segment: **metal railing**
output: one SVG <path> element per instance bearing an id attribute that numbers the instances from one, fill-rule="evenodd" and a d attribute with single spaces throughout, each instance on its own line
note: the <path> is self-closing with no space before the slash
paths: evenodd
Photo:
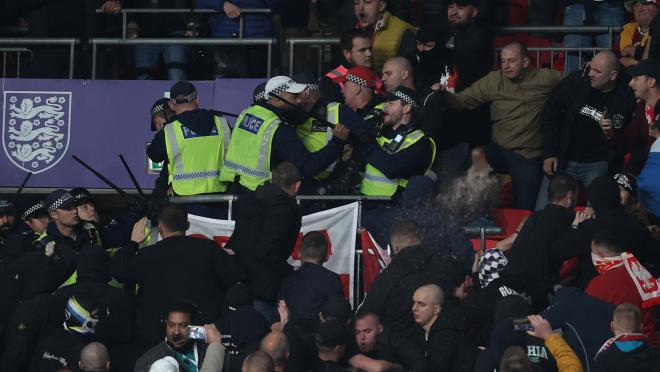
<path id="1" fill-rule="evenodd" d="M 16 78 L 20 78 L 21 56 L 22 53 L 30 54 L 34 53 L 30 49 L 24 48 L 0 48 L 0 52 L 2 55 L 2 76 L 4 79 L 7 75 L 7 55 L 11 53 L 16 53 Z"/>
<path id="2" fill-rule="evenodd" d="M 295 197 L 299 205 L 301 201 L 358 201 L 358 211 L 356 235 L 360 236 L 362 228 L 361 220 L 362 212 L 362 203 L 366 201 L 372 201 L 377 202 L 390 201 L 391 197 L 381 196 L 356 196 L 352 195 L 326 196 L 308 196 L 303 195 Z M 203 203 L 228 203 L 228 220 L 232 220 L 232 209 L 233 203 L 239 200 L 239 195 L 197 195 L 193 196 L 185 196 L 169 197 L 170 203 L 180 204 Z M 362 259 L 363 249 L 356 247 L 354 254 L 353 303 L 357 306 L 363 298 L 361 282 L 363 266 Z M 482 227 L 464 227 L 462 228 L 467 236 L 478 236 L 480 239 L 480 248 L 483 253 L 486 249 L 486 236 L 501 234 L 503 229 L 497 226 L 491 227 L 480 226 Z M 361 241 L 357 238 L 357 242 Z"/>
<path id="3" fill-rule="evenodd" d="M 133 9 L 129 8 L 120 10 L 122 17 L 122 38 L 127 38 L 127 20 L 128 14 L 158 14 L 173 13 L 177 14 L 200 13 L 222 14 L 225 12 L 214 9 L 162 9 L 140 8 L 135 8 Z M 239 17 L 239 38 L 243 38 L 244 28 L 244 20 L 243 18 L 244 14 L 270 14 L 271 10 L 267 8 L 247 8 L 245 9 L 241 9 Z M 96 9 L 96 13 L 104 13 L 102 9 Z"/>
<path id="4" fill-rule="evenodd" d="M 0 38 L 0 47 L 9 46 L 18 46 L 22 47 L 29 46 L 69 46 L 69 79 L 73 79 L 74 74 L 75 52 L 75 46 L 80 44 L 80 40 L 75 38 Z M 6 58 L 6 55 L 2 58 Z"/>
<path id="5" fill-rule="evenodd" d="M 94 38 L 89 41 L 92 46 L 92 79 L 96 79 L 97 50 L 99 45 L 113 46 L 138 45 L 229 45 L 233 46 L 256 45 L 265 45 L 267 48 L 267 67 L 266 75 L 269 79 L 272 69 L 272 46 L 278 42 L 275 39 L 265 38 L 235 39 L 231 38 L 226 39 L 216 38 L 137 38 L 131 39 L 109 38 Z"/>

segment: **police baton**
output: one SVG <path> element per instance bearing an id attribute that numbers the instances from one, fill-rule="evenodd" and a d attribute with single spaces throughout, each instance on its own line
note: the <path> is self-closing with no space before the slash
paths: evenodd
<path id="1" fill-rule="evenodd" d="M 14 196 L 13 195 L 12 203 L 15 202 L 15 201 L 20 194 L 30 178 L 34 174 L 30 172 L 28 172 L 20 186 Z"/>
<path id="2" fill-rule="evenodd" d="M 129 195 L 123 190 L 117 186 L 104 176 L 102 174 L 95 170 L 90 166 L 75 155 L 72 155 L 72 158 L 86 168 L 103 182 L 107 185 L 112 188 L 116 191 L 121 195 L 125 197 Z"/>
<path id="3" fill-rule="evenodd" d="M 335 124 L 330 123 L 329 121 L 324 118 L 319 117 L 315 114 L 307 111 L 297 105 L 294 104 L 280 96 L 276 94 L 269 94 L 269 95 L 276 98 L 297 111 L 305 115 L 306 117 L 314 119 L 331 128 L 335 128 Z"/>
<path id="4" fill-rule="evenodd" d="M 146 200 L 147 199 L 137 180 L 126 161 L 122 154 L 119 154 L 119 157 L 131 180 L 133 184 L 138 192 L 140 196 Z"/>

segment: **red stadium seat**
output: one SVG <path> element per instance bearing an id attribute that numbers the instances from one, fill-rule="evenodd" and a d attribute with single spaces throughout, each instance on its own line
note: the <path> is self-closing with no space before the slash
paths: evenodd
<path id="1" fill-rule="evenodd" d="M 494 221 L 496 225 L 501 227 L 503 231 L 501 235 L 493 236 L 488 237 L 491 239 L 500 240 L 514 233 L 522 221 L 527 217 L 533 213 L 527 210 L 513 209 L 506 209 L 502 208 L 493 210 L 492 215 Z"/>

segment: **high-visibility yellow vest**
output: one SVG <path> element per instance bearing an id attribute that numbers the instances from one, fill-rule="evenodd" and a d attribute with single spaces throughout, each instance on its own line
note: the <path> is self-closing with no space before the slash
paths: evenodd
<path id="1" fill-rule="evenodd" d="M 324 125 L 318 126 L 316 119 L 310 118 L 296 128 L 296 132 L 301 141 L 310 152 L 316 152 L 324 148 L 333 137 L 332 128 Z M 339 103 L 334 102 L 327 105 L 326 116 L 326 120 L 332 124 L 337 124 L 339 116 Z M 332 163 L 326 170 L 313 177 L 319 180 L 326 179 L 332 171 L 336 163 Z"/>
<path id="2" fill-rule="evenodd" d="M 390 196 L 394 195 L 399 187 L 406 188 L 408 181 L 407 179 L 399 178 L 389 179 L 375 167 L 370 164 L 367 164 L 361 186 L 361 193 L 370 196 Z M 407 135 L 401 140 L 403 141 L 396 152 L 401 151 L 411 146 L 427 136 L 420 130 L 415 130 Z M 395 138 L 389 139 L 383 136 L 379 136 L 376 140 L 381 148 L 387 144 L 391 143 Z M 429 138 L 432 146 L 432 158 L 426 171 L 429 171 L 435 158 L 436 151 L 435 144 L 431 138 Z"/>
<path id="3" fill-rule="evenodd" d="M 215 116 L 215 126 L 210 135 L 200 135 L 184 126 L 177 119 L 164 127 L 168 161 L 169 182 L 177 195 L 193 195 L 226 191 L 227 184 L 220 181 L 219 177 L 222 167 L 230 136 L 230 129 L 224 117 Z"/>
<path id="4" fill-rule="evenodd" d="M 270 163 L 272 142 L 276 131 L 281 122 L 277 114 L 260 105 L 253 105 L 242 112 L 237 119 L 231 138 L 225 161 L 225 165 L 220 174 L 220 179 L 225 182 L 233 182 L 238 175 L 238 182 L 243 186 L 253 191 L 271 178 L 271 170 Z"/>

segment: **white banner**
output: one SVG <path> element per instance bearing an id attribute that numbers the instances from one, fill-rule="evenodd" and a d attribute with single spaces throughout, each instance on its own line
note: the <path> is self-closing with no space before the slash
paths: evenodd
<path id="1" fill-rule="evenodd" d="M 300 265 L 299 256 L 300 245 L 303 234 L 312 231 L 323 231 L 329 241 L 329 260 L 323 265 L 328 269 L 340 275 L 344 289 L 344 295 L 353 303 L 354 266 L 358 210 L 358 202 L 308 215 L 302 217 L 302 227 L 295 247 L 288 262 L 295 266 Z M 223 247 L 233 232 L 235 221 L 212 219 L 189 214 L 190 229 L 187 231 L 188 235 L 197 235 L 212 239 Z"/>

